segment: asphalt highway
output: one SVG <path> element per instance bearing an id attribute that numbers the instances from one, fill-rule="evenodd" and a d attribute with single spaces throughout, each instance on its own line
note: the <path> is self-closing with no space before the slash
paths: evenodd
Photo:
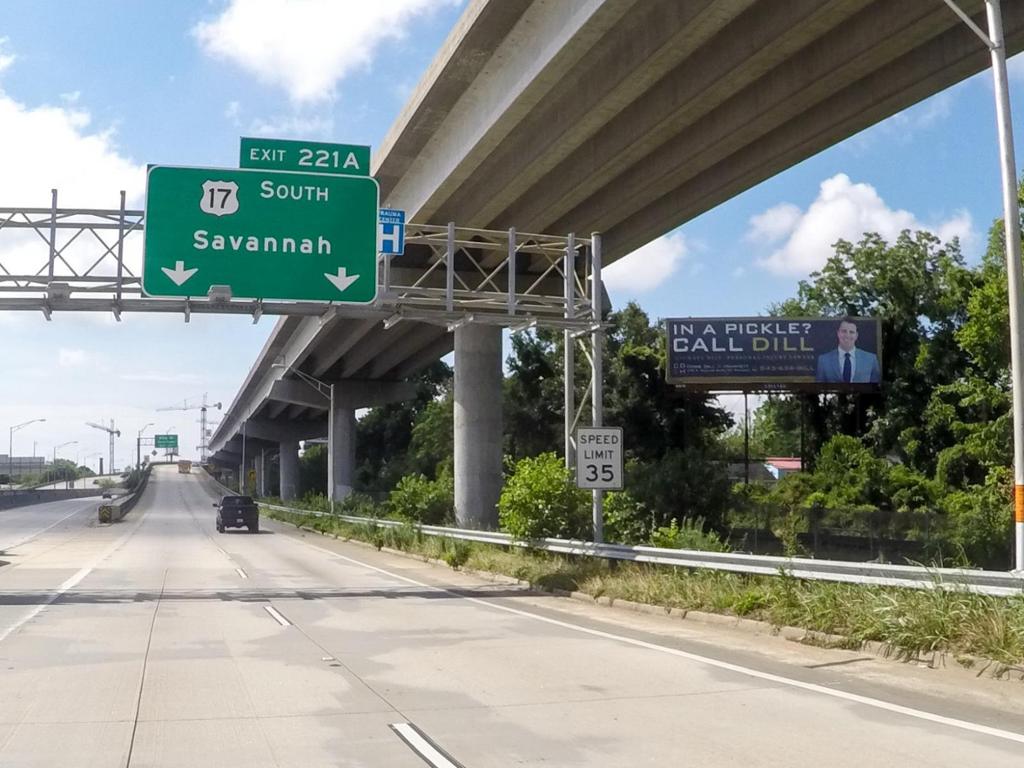
<path id="1" fill-rule="evenodd" d="M 936 674 L 848 653 L 756 643 L 646 617 L 546 597 L 264 521 L 262 534 L 214 531 L 214 489 L 198 477 L 159 466 L 140 504 L 118 525 L 99 525 L 83 500 L 0 512 L 0 762 L 0 766 L 378 767 L 637 766 L 861 767 L 874 765 L 1019 767 L 1024 753 L 1024 690 L 1021 683 L 990 683 L 975 689 L 931 682 Z"/>

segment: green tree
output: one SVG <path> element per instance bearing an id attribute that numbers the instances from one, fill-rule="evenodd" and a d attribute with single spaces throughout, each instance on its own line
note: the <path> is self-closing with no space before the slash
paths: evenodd
<path id="1" fill-rule="evenodd" d="M 409 452 L 415 423 L 423 411 L 449 387 L 452 375 L 451 368 L 442 361 L 437 361 L 416 376 L 417 388 L 415 398 L 370 409 L 357 423 L 356 462 L 356 485 L 358 490 L 378 494 L 390 491 L 403 476 L 418 470 Z"/>
<path id="2" fill-rule="evenodd" d="M 969 361 L 956 338 L 967 317 L 965 308 L 979 279 L 965 264 L 957 240 L 944 244 L 928 232 L 904 232 L 891 245 L 875 233 L 868 233 L 856 244 L 840 240 L 823 268 L 799 284 L 797 297 L 773 308 L 773 314 L 854 315 L 879 317 L 882 322 L 882 348 L 883 385 L 882 395 L 834 395 L 808 398 L 808 424 L 812 432 L 811 447 L 815 454 L 832 433 L 863 434 L 879 453 L 903 450 L 935 388 L 955 382 Z M 917 468 L 932 472 L 936 452 L 927 451 L 904 457 Z"/>
<path id="3" fill-rule="evenodd" d="M 546 451 L 562 451 L 563 405 L 562 346 L 559 332 L 539 328 L 537 331 L 511 334 L 511 353 L 507 361 L 509 376 L 504 380 L 503 415 L 506 454 L 516 459 L 537 455 Z"/>

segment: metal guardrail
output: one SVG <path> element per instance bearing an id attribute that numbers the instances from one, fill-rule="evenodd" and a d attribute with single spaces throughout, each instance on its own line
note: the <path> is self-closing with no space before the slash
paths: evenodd
<path id="1" fill-rule="evenodd" d="M 724 553 L 598 543 L 574 540 L 544 539 L 528 542 L 516 540 L 507 533 L 424 525 L 417 525 L 418 529 L 425 534 L 498 545 L 538 549 L 551 552 L 616 560 L 764 575 L 778 575 L 783 572 L 795 578 L 875 585 L 928 589 L 932 588 L 961 589 L 996 596 L 1024 595 L 1024 573 L 853 562 L 732 553 Z M 353 524 L 369 524 L 387 527 L 399 527 L 406 524 L 399 521 L 325 513 L 258 502 L 261 507 L 294 514 L 336 518 Z"/>

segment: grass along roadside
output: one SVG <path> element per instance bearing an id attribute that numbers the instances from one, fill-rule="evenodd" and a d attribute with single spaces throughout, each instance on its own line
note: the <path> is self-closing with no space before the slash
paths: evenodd
<path id="1" fill-rule="evenodd" d="M 421 534 L 413 525 L 390 527 L 348 523 L 333 518 L 266 510 L 266 516 L 331 534 L 446 562 L 454 568 L 464 567 L 514 577 L 544 589 L 559 589 L 677 609 L 702 611 L 766 621 L 777 627 L 792 626 L 846 639 L 840 644 L 855 648 L 870 641 L 886 644 L 903 658 L 934 651 L 949 653 L 969 667 L 971 657 L 981 657 L 1009 666 L 1024 665 L 1024 596 L 1004 598 L 946 589 L 920 590 L 801 580 L 788 575 L 761 576 L 633 563 L 612 563 L 594 558 L 563 556 L 532 550 L 522 550 Z"/>

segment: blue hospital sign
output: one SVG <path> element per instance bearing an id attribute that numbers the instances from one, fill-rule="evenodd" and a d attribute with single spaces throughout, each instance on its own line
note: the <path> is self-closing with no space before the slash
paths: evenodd
<path id="1" fill-rule="evenodd" d="M 404 253 L 405 226 L 405 211 L 393 209 L 380 209 L 378 232 L 379 253 L 387 255 L 400 255 Z"/>

